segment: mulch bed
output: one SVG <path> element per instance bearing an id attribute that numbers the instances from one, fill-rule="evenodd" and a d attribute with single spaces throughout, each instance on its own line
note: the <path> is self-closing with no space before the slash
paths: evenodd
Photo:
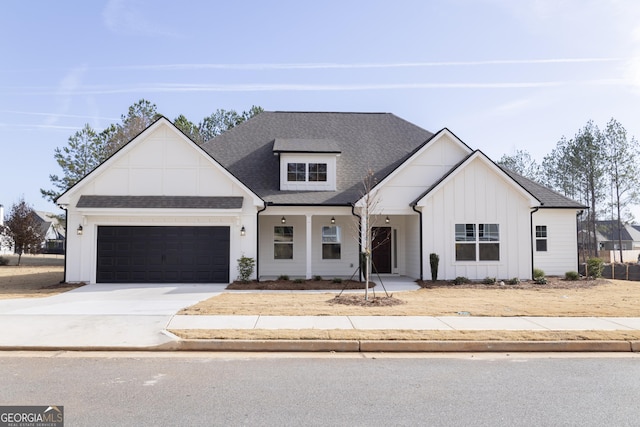
<path id="1" fill-rule="evenodd" d="M 392 306 L 406 304 L 406 302 L 395 298 L 393 296 L 375 297 L 370 296 L 368 300 L 364 300 L 364 295 L 360 294 L 361 295 L 343 295 L 337 296 L 327 301 L 331 305 L 339 304 L 355 306 L 374 307 L 379 307 Z"/>
<path id="2" fill-rule="evenodd" d="M 353 280 L 345 280 L 339 283 L 333 282 L 333 280 L 306 280 L 302 281 L 288 280 L 269 280 L 265 281 L 252 281 L 244 283 L 240 281 L 236 281 L 228 285 L 226 289 L 231 290 L 343 290 L 355 290 L 360 289 L 364 290 L 365 282 L 361 282 Z M 372 289 L 376 284 L 370 281 L 369 288 Z"/>
<path id="3" fill-rule="evenodd" d="M 453 281 L 417 281 L 416 283 L 423 288 L 429 289 L 440 288 L 480 289 L 546 289 L 574 289 L 589 288 L 608 283 L 606 279 L 585 279 L 572 281 L 557 277 L 547 277 L 547 284 L 538 284 L 533 281 L 522 281 L 517 284 L 510 284 L 505 280 L 502 285 L 499 280 L 494 284 L 485 284 L 481 282 L 474 282 L 456 285 Z"/>

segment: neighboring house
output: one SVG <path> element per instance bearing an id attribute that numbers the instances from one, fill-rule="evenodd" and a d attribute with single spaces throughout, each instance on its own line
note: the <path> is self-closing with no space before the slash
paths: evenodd
<path id="1" fill-rule="evenodd" d="M 4 221 L 5 215 L 4 206 L 0 204 L 0 255 L 14 254 L 14 244 L 13 240 L 7 235 L 4 229 Z"/>
<path id="2" fill-rule="evenodd" d="M 596 239 L 599 250 L 620 250 L 618 249 L 629 250 L 640 249 L 640 226 L 629 224 L 623 224 L 619 229 L 617 221 L 613 220 L 604 220 L 600 221 L 596 221 Z"/>
<path id="3" fill-rule="evenodd" d="M 362 227 L 363 181 L 370 169 L 377 182 L 369 194 L 377 201 L 375 223 L 377 236 L 372 257 L 379 273 L 430 279 L 429 254 L 440 255 L 439 279 L 470 278 L 531 279 L 534 266 L 551 275 L 577 269 L 577 215 L 585 206 L 499 167 L 481 152 L 470 148 L 446 128 L 433 134 L 389 113 L 264 112 L 199 147 L 167 120 L 162 117 L 56 200 L 68 213 L 66 280 L 70 282 L 224 282 L 237 278 L 237 259 L 244 255 L 256 259 L 256 275 L 261 278 L 285 275 L 292 277 L 350 277 L 357 269 L 361 251 L 358 235 L 366 228 Z"/>
<path id="4" fill-rule="evenodd" d="M 39 232 L 42 237 L 42 242 L 39 248 L 28 249 L 30 252 L 34 252 L 54 254 L 64 254 L 65 238 L 65 234 L 64 227 L 53 213 L 38 211 L 34 211 L 35 217 L 39 227 Z M 0 254 L 13 254 L 15 251 L 15 245 L 13 239 L 7 235 L 0 237 Z M 4 208 L 0 204 L 0 226 L 4 225 Z"/>
<path id="5" fill-rule="evenodd" d="M 43 237 L 43 241 L 40 249 L 41 253 L 54 254 L 64 254 L 65 242 L 65 232 L 63 224 L 60 221 L 54 214 L 47 212 L 35 211 L 36 217 L 40 224 L 40 232 Z"/>

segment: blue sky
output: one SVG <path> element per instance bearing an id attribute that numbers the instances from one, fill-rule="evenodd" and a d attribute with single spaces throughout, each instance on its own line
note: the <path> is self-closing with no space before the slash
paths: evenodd
<path id="1" fill-rule="evenodd" d="M 290 1 L 142 1 L 134 0 L 42 2 L 4 2 L 0 22 L 0 154 L 2 173 L 0 201 L 7 209 L 22 196 L 38 210 L 59 211 L 40 196 L 39 188 L 51 188 L 48 175 L 61 173 L 53 157 L 55 147 L 63 147 L 71 135 L 88 123 L 98 131 L 117 121 L 130 105 L 143 98 L 156 104 L 160 113 L 172 120 L 181 113 L 195 123 L 218 109 L 246 110 L 255 104 L 272 111 L 359 111 L 390 112 L 433 132 L 446 126 L 472 148 L 478 148 L 495 160 L 524 148 L 538 160 L 551 151 L 562 136 L 571 137 L 591 119 L 602 128 L 612 116 L 622 123 L 630 135 L 640 139 L 640 2 L 633 0 L 502 0 Z"/>

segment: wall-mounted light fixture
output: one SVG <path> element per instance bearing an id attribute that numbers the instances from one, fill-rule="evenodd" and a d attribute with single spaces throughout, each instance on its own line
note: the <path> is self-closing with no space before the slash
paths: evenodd
<path id="1" fill-rule="evenodd" d="M 330 224 L 335 224 L 336 220 L 335 221 L 335 217 L 332 217 L 330 221 L 332 223 Z"/>
<path id="2" fill-rule="evenodd" d="M 387 224 L 391 223 L 390 222 L 390 218 L 387 216 L 386 215 L 385 222 Z"/>
<path id="3" fill-rule="evenodd" d="M 83 226 L 81 225 L 79 225 L 77 229 L 77 235 L 82 235 L 83 233 Z"/>
<path id="4" fill-rule="evenodd" d="M 286 218 L 283 216 L 282 215 L 281 222 L 283 224 L 287 223 L 286 222 Z"/>
<path id="5" fill-rule="evenodd" d="M 240 235 L 243 236 L 247 235 L 246 234 L 246 230 L 244 226 L 242 226 L 240 231 Z"/>

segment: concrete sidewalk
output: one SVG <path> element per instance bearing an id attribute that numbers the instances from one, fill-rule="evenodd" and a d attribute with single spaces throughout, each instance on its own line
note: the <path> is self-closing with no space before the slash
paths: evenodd
<path id="1" fill-rule="evenodd" d="M 286 329 L 294 330 L 307 329 L 330 330 L 338 329 L 345 330 L 428 330 L 451 331 L 455 330 L 470 331 L 486 330 L 497 331 L 501 330 L 510 331 L 526 330 L 541 331 L 578 331 L 597 330 L 608 331 L 621 330 L 625 331 L 640 330 L 640 318 L 569 317 L 493 317 L 447 316 L 438 317 L 424 316 L 298 316 L 222 315 L 218 316 L 198 315 L 176 315 L 169 322 L 167 329 L 175 330 L 198 329 L 265 329 L 269 330 Z"/>

